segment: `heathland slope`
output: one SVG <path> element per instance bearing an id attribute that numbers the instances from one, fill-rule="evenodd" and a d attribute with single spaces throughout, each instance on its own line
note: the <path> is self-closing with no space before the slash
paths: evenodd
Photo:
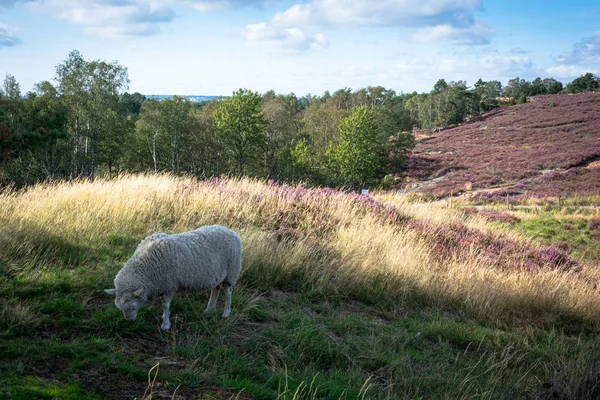
<path id="1" fill-rule="evenodd" d="M 421 131 L 417 133 L 418 144 L 408 162 L 405 180 L 412 183 L 404 184 L 405 188 L 418 190 L 441 196 L 484 189 L 489 192 L 531 197 L 564 196 L 582 196 L 599 195 L 600 189 L 600 93 L 585 93 L 536 96 L 529 98 L 527 103 L 494 110 L 457 127 L 436 132 Z"/>
<path id="2" fill-rule="evenodd" d="M 314 189 L 247 180 L 216 179 L 205 181 L 156 175 L 122 177 L 115 179 L 38 185 L 22 191 L 5 190 L 0 198 L 0 297 L 0 398 L 130 399 L 134 398 L 217 399 L 436 399 L 595 398 L 598 394 L 600 347 L 597 337 L 600 316 L 597 266 L 570 257 L 555 247 L 544 247 L 481 217 L 429 204 L 412 204 L 389 192 L 375 198 L 325 189 Z M 160 331 L 160 304 L 154 301 L 143 307 L 135 323 L 126 321 L 103 291 L 143 237 L 153 232 L 177 233 L 215 222 L 239 231 L 243 244 L 243 273 L 235 289 L 231 318 L 202 314 L 207 294 L 179 294 L 172 303 L 172 332 Z"/>

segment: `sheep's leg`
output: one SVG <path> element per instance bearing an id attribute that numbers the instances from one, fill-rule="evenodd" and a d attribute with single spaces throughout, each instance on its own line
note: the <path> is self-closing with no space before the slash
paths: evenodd
<path id="1" fill-rule="evenodd" d="M 161 329 L 165 330 L 169 330 L 171 326 L 170 319 L 170 304 L 173 298 L 174 294 L 163 294 L 161 300 L 162 298 L 163 311 L 162 318 L 162 322 Z"/>
<path id="2" fill-rule="evenodd" d="M 225 307 L 223 315 L 223 318 L 227 318 L 230 315 L 231 311 L 232 291 L 232 286 L 228 284 L 224 284 L 225 288 L 225 292 L 226 298 Z"/>
<path id="3" fill-rule="evenodd" d="M 205 312 L 210 312 L 214 310 L 216 306 L 220 290 L 220 286 L 216 286 L 218 287 L 212 289 L 210 297 L 209 302 L 206 309 L 205 308 Z"/>

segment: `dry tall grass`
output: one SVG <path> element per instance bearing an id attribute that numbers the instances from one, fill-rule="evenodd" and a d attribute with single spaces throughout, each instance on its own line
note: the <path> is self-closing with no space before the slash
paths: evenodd
<path id="1" fill-rule="evenodd" d="M 432 232 L 447 221 L 457 221 L 461 218 L 450 211 L 430 205 L 414 206 L 400 201 L 391 204 L 325 189 L 309 190 L 298 187 L 280 186 L 247 179 L 202 181 L 165 175 L 127 175 L 114 180 L 37 185 L 24 191 L 6 191 L 0 195 L 0 246 L 14 259 L 22 260 L 21 264 L 12 266 L 12 272 L 33 274 L 48 263 L 66 262 L 57 254 L 71 247 L 84 249 L 113 241 L 120 235 L 138 240 L 155 231 L 178 232 L 209 224 L 226 225 L 240 232 L 244 245 L 244 270 L 241 283 L 256 286 L 301 287 L 327 295 L 357 298 L 372 303 L 383 303 L 390 307 L 415 302 L 450 307 L 482 321 L 499 325 L 526 323 L 552 323 L 563 318 L 596 325 L 600 324 L 600 292 L 594 287 L 600 276 L 596 268 L 583 264 L 576 270 L 542 268 L 534 272 L 516 268 L 501 268 L 479 246 L 461 250 L 460 255 L 448 255 L 432 244 L 426 232 L 409 228 L 406 220 L 432 219 Z M 471 220 L 469 229 L 497 233 L 502 240 L 517 240 L 532 248 L 536 245 L 492 227 L 481 220 Z M 107 278 L 114 273 L 114 269 L 106 273 Z"/>

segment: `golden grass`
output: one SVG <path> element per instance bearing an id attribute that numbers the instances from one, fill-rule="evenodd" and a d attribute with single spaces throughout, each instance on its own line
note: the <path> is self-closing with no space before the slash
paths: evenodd
<path id="1" fill-rule="evenodd" d="M 485 258 L 475 250 L 466 258 L 438 260 L 426 239 L 403 225 L 386 220 L 351 196 L 340 194 L 310 198 L 294 198 L 293 188 L 283 191 L 262 182 L 248 179 L 199 182 L 193 179 L 161 175 L 126 175 L 117 179 L 38 185 L 23 191 L 7 191 L 0 195 L 0 244 L 10 260 L 18 260 L 16 269 L 38 269 L 49 260 L 56 262 L 54 246 L 96 245 L 107 244 L 112 236 L 121 234 L 138 240 L 155 231 L 178 232 L 209 224 L 223 224 L 240 232 L 244 245 L 244 272 L 240 283 L 259 287 L 272 285 L 303 288 L 330 295 L 358 298 L 370 302 L 384 302 L 390 306 L 415 302 L 449 307 L 481 320 L 500 325 L 536 323 L 545 324 L 564 319 L 575 320 L 595 325 L 600 324 L 600 294 L 593 285 L 600 279 L 600 273 L 593 266 L 583 265 L 582 272 L 542 271 L 536 273 L 491 268 Z M 377 198 L 395 207 L 400 214 L 441 224 L 451 221 L 463 221 L 472 228 L 525 241 L 523 236 L 500 230 L 479 218 L 469 218 L 435 204 L 411 204 L 380 193 Z"/>

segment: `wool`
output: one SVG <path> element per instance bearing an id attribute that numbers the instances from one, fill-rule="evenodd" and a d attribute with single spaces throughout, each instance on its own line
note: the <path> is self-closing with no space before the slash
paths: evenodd
<path id="1" fill-rule="evenodd" d="M 232 287 L 238 280 L 241 270 L 241 240 L 238 234 L 224 226 L 214 225 L 202 227 L 192 231 L 169 235 L 162 233 L 155 233 L 142 240 L 131 257 L 117 274 L 114 280 L 115 288 L 106 290 L 107 293 L 116 295 L 115 304 L 123 313 L 126 319 L 135 320 L 139 307 L 149 299 L 162 297 L 163 305 L 163 323 L 161 327 L 166 330 L 170 329 L 169 306 L 175 292 L 183 290 L 194 292 L 211 290 L 211 296 L 206 311 L 214 309 L 221 285 L 225 289 L 226 301 L 224 317 L 229 316 L 230 312 Z"/>

